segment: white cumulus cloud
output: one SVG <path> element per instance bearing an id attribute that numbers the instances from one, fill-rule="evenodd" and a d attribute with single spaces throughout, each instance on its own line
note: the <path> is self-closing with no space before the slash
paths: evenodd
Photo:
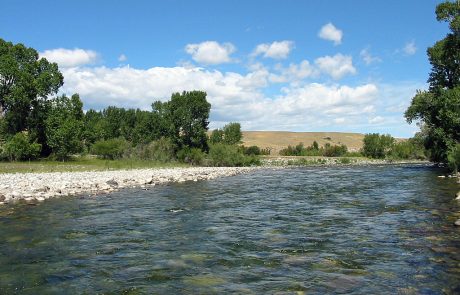
<path id="1" fill-rule="evenodd" d="M 352 62 L 352 57 L 341 54 L 337 54 L 333 56 L 326 56 L 315 59 L 315 63 L 319 69 L 323 72 L 328 74 L 335 79 L 339 79 L 348 74 L 355 74 L 356 70 Z"/>
<path id="2" fill-rule="evenodd" d="M 257 45 L 257 46 L 254 51 L 253 50 L 252 56 L 263 55 L 263 57 L 277 59 L 283 59 L 287 58 L 289 54 L 294 47 L 294 42 L 285 40 L 283 41 L 276 41 L 270 44 L 271 43 L 265 43 Z"/>
<path id="3" fill-rule="evenodd" d="M 335 27 L 332 23 L 328 23 L 322 27 L 318 33 L 318 36 L 322 39 L 335 42 L 334 43 L 334 45 L 338 45 L 342 43 L 343 32 L 339 29 Z"/>
<path id="4" fill-rule="evenodd" d="M 56 62 L 59 66 L 64 68 L 67 67 L 73 67 L 91 64 L 97 61 L 98 55 L 95 51 L 91 50 L 79 49 L 80 48 L 71 49 L 60 48 L 56 49 L 47 50 L 39 53 L 40 57 L 43 57 L 52 62 Z"/>
<path id="5" fill-rule="evenodd" d="M 235 52 L 236 48 L 233 44 L 229 43 L 225 43 L 221 44 L 215 41 L 206 41 L 201 43 L 195 44 L 189 44 L 185 46 L 185 51 L 192 56 L 192 59 L 199 63 L 209 65 L 213 65 L 231 62 L 231 58 L 230 55 Z"/>
<path id="6" fill-rule="evenodd" d="M 276 94 L 268 95 L 264 91 L 269 85 L 270 72 L 265 67 L 258 67 L 246 74 L 231 72 L 223 72 L 195 67 L 155 67 L 147 69 L 138 69 L 126 66 L 112 68 L 102 67 L 85 67 L 64 68 L 63 73 L 66 80 L 62 90 L 66 94 L 79 93 L 84 103 L 85 108 L 101 109 L 110 105 L 132 108 L 150 109 L 152 102 L 156 100 L 168 100 L 173 92 L 196 89 L 206 91 L 208 95 L 207 99 L 212 104 L 211 117 L 211 128 L 220 127 L 229 122 L 236 121 L 241 122 L 244 130 L 318 130 L 329 127 L 333 128 L 340 122 L 369 124 L 362 115 L 372 116 L 375 112 L 374 105 L 378 96 L 378 87 L 372 83 L 358 86 L 334 85 L 315 83 L 289 85 Z"/>

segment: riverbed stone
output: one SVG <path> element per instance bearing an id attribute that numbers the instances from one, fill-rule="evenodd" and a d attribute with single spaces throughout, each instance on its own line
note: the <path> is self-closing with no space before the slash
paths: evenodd
<path id="1" fill-rule="evenodd" d="M 460 226 L 460 219 L 459 219 L 455 221 L 454 223 L 455 224 L 453 225 Z"/>
<path id="2" fill-rule="evenodd" d="M 118 182 L 113 179 L 109 180 L 105 183 L 113 187 L 117 187 L 118 186 Z"/>
<path id="3" fill-rule="evenodd" d="M 35 173 L 10 173 L 0 174 L 0 202 L 7 203 L 11 201 L 27 198 L 39 198 L 47 199 L 52 197 L 69 195 L 96 194 L 108 193 L 122 188 L 133 187 L 142 187 L 173 182 L 190 180 L 193 181 L 204 180 L 250 172 L 258 168 L 250 167 L 239 167 L 235 168 L 223 167 L 190 167 L 188 168 L 169 168 L 121 170 L 109 171 L 65 172 Z"/>

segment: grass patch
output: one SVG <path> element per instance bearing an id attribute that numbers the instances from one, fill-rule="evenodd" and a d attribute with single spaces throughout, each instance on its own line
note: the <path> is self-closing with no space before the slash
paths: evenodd
<path id="1" fill-rule="evenodd" d="M 0 173 L 24 173 L 57 172 L 97 171 L 116 170 L 148 168 L 188 167 L 190 165 L 176 162 L 161 163 L 157 161 L 143 160 L 133 160 L 129 159 L 109 160 L 96 158 L 88 156 L 84 157 L 77 157 L 65 162 L 49 160 L 48 159 L 26 162 L 0 162 Z"/>

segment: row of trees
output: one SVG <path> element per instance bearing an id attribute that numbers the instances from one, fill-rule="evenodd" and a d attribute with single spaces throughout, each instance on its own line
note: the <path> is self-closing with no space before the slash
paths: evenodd
<path id="1" fill-rule="evenodd" d="M 424 148 L 423 143 L 423 139 L 418 135 L 410 139 L 402 141 L 397 141 L 391 136 L 386 134 L 371 133 L 373 134 L 365 134 L 363 141 L 363 148 L 358 152 L 348 152 L 347 145 L 332 145 L 328 142 L 322 148 L 315 140 L 312 145 L 305 147 L 302 142 L 295 146 L 290 146 L 280 151 L 280 155 L 285 156 L 317 156 L 332 157 L 355 156 L 363 156 L 371 158 L 380 159 L 388 158 L 391 159 L 426 159 L 427 152 Z"/>
<path id="2" fill-rule="evenodd" d="M 4 152 L 11 160 L 20 160 L 42 156 L 52 155 L 61 160 L 68 159 L 70 155 L 91 150 L 92 145 L 99 141 L 106 141 L 120 138 L 135 146 L 168 137 L 177 150 L 188 148 L 197 148 L 203 151 L 208 151 L 207 139 L 208 121 L 210 105 L 206 100 L 206 93 L 201 91 L 192 91 L 172 94 L 170 101 L 164 102 L 157 101 L 152 106 L 152 111 L 147 111 L 109 107 L 101 111 L 89 110 L 85 115 L 80 97 L 76 94 L 69 98 L 64 95 L 52 99 L 39 101 L 40 112 L 34 110 L 40 119 L 40 124 L 34 125 L 23 125 L 20 129 L 8 127 L 17 126 L 8 119 L 19 117 L 12 108 L 4 109 L 4 114 L 1 120 Z M 19 142 L 24 146 L 30 146 L 34 148 L 19 151 Z"/>
<path id="3" fill-rule="evenodd" d="M 256 161 L 254 157 L 248 155 L 245 149 L 239 146 L 242 136 L 240 123 L 230 123 L 221 130 L 215 130 L 209 140 L 207 135 L 211 105 L 206 99 L 206 93 L 202 91 L 194 91 L 179 93 L 173 93 L 170 100 L 165 102 L 157 101 L 153 103 L 150 111 L 109 107 L 101 111 L 91 110 L 83 113 L 83 104 L 78 94 L 55 96 L 64 81 L 56 63 L 50 63 L 44 58 L 40 58 L 36 50 L 20 44 L 13 44 L 0 39 L 0 158 L 12 160 L 22 160 L 51 156 L 60 160 L 70 159 L 71 155 L 87 152 L 93 153 L 108 159 L 120 158 L 124 157 L 155 160 L 164 162 L 178 160 L 195 164 L 206 162 L 212 165 L 244 165 Z"/>

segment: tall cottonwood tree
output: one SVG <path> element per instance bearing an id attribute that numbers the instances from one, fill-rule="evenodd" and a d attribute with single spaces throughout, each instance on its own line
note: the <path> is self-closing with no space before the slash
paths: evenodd
<path id="1" fill-rule="evenodd" d="M 42 104 L 48 97 L 57 93 L 59 88 L 63 85 L 63 77 L 58 68 L 57 64 L 48 62 L 45 58 L 39 58 L 38 52 L 35 49 L 26 47 L 22 44 L 16 44 L 0 39 L 0 126 L 3 137 L 11 137 L 21 131 L 28 130 L 33 140 L 38 140 L 41 144 L 46 139 L 43 132 L 44 116 L 45 111 Z"/>
<path id="2" fill-rule="evenodd" d="M 423 133 L 425 137 L 425 147 L 430 151 L 432 160 L 438 162 L 446 162 L 449 151 L 459 143 L 460 139 L 460 1 L 453 2 L 447 1 L 436 6 L 436 17 L 438 21 L 448 22 L 450 31 L 445 38 L 437 42 L 427 50 L 429 61 L 432 67 L 428 81 L 430 86 L 428 91 L 418 91 L 404 115 L 409 123 L 415 120 L 420 120 L 423 128 Z"/>
<path id="3" fill-rule="evenodd" d="M 181 93 L 173 93 L 170 101 L 162 103 L 158 102 L 153 103 L 154 113 L 158 115 L 165 131 L 177 146 L 180 150 L 185 147 L 190 148 L 197 148 L 203 150 L 208 150 L 206 133 L 208 129 L 209 121 L 209 116 L 211 105 L 206 99 L 206 92 L 200 91 L 185 91 Z"/>

